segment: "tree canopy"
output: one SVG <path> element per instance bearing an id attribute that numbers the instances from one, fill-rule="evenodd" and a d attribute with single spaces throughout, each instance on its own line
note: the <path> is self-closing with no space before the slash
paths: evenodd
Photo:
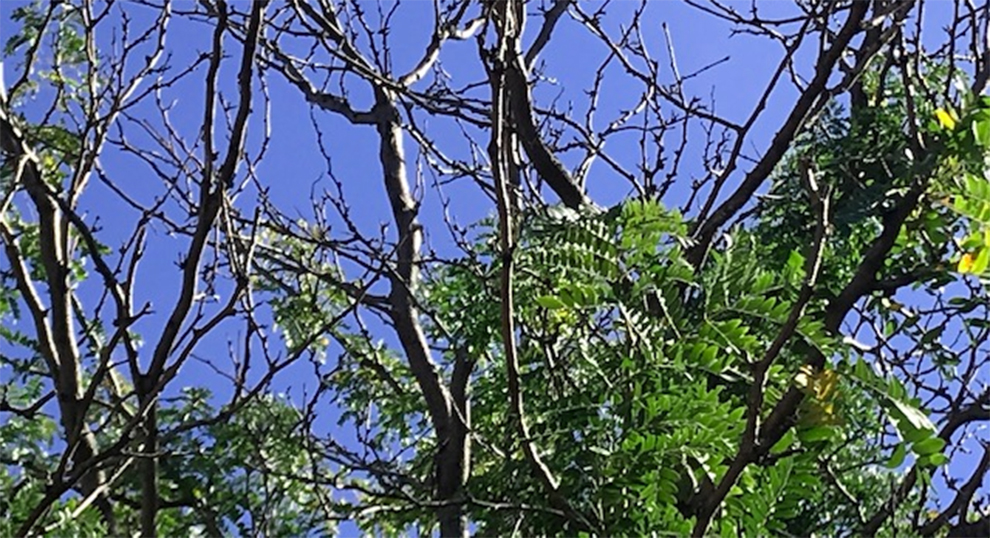
<path id="1" fill-rule="evenodd" d="M 6 2 L 0 121 L 0 535 L 503 536 L 984 536 L 990 533 L 990 96 L 990 6 L 905 0 L 836 0 L 759 3 L 535 0 L 169 2 Z"/>

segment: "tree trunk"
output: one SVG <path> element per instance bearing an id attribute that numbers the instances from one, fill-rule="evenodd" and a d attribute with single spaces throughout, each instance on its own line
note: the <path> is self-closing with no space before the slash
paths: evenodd
<path id="1" fill-rule="evenodd" d="M 158 472 L 157 403 L 152 389 L 154 385 L 146 375 L 140 379 L 140 409 L 146 409 L 145 413 L 141 451 L 140 469 L 141 491 L 140 516 L 141 538 L 155 538 L 157 534 L 156 518 L 159 503 L 158 482 Z"/>

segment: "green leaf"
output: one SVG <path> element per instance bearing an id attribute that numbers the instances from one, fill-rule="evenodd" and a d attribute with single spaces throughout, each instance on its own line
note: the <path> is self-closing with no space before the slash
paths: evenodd
<path id="1" fill-rule="evenodd" d="M 804 430 L 798 431 L 797 435 L 800 440 L 805 443 L 812 443 L 825 440 L 831 438 L 834 432 L 833 428 L 826 426 L 817 426 Z"/>
<path id="2" fill-rule="evenodd" d="M 906 444 L 904 443 L 899 443 L 895 448 L 890 458 L 886 464 L 886 467 L 890 469 L 895 469 L 902 465 L 905 459 L 907 453 Z"/>
<path id="3" fill-rule="evenodd" d="M 920 429 L 916 429 L 909 427 L 898 427 L 901 434 L 905 441 L 913 443 L 920 442 L 933 436 L 934 432 L 930 430 Z"/>
<path id="4" fill-rule="evenodd" d="M 973 122 L 972 127 L 973 133 L 977 143 L 984 148 L 990 147 L 990 119 L 985 119 Z"/>
<path id="5" fill-rule="evenodd" d="M 971 269 L 972 273 L 977 274 L 983 274 L 990 263 L 990 248 L 985 247 L 980 249 L 979 253 L 976 257 Z"/>
<path id="6" fill-rule="evenodd" d="M 919 409 L 900 400 L 895 398 L 889 398 L 889 400 L 903 416 L 914 429 L 934 433 L 935 427 L 929 418 Z"/>
<path id="7" fill-rule="evenodd" d="M 795 439 L 795 434 L 793 430 L 788 430 L 786 434 L 775 444 L 773 446 L 771 449 L 771 454 L 777 454 L 781 453 L 790 448 L 793 443 Z"/>
<path id="8" fill-rule="evenodd" d="M 591 446 L 589 449 L 590 452 L 606 457 L 608 457 L 612 455 L 610 451 L 609 451 L 604 448 L 597 446 Z"/>
<path id="9" fill-rule="evenodd" d="M 946 443 L 941 437 L 932 436 L 917 442 L 912 447 L 912 451 L 919 455 L 925 456 L 941 452 Z"/>
<path id="10" fill-rule="evenodd" d="M 566 307 L 566 304 L 558 298 L 554 296 L 546 295 L 538 296 L 535 300 L 538 305 L 544 308 L 549 309 L 558 309 Z"/>

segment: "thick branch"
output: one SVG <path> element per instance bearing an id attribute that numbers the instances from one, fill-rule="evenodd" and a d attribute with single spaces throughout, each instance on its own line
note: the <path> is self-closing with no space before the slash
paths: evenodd
<path id="1" fill-rule="evenodd" d="M 6 253 L 17 276 L 18 284 L 31 310 L 42 352 L 46 357 L 56 392 L 62 424 L 66 434 L 67 448 L 76 467 L 97 452 L 97 443 L 85 420 L 87 406 L 83 404 L 82 397 L 79 350 L 76 341 L 71 307 L 73 296 L 69 283 L 65 218 L 49 191 L 41 174 L 37 156 L 11 118 L 6 92 L 0 90 L 0 149 L 10 162 L 17 163 L 17 180 L 24 186 L 38 215 L 40 256 L 51 301 L 45 311 L 30 278 L 25 261 L 11 230 L 4 224 L 2 230 Z M 81 488 L 86 495 L 98 491 L 106 477 L 98 469 L 81 476 Z M 99 494 L 95 501 L 110 532 L 116 529 L 113 509 L 106 495 Z"/>
<path id="2" fill-rule="evenodd" d="M 576 183 L 562 163 L 553 153 L 541 137 L 533 116 L 531 94 L 521 57 L 517 53 L 511 58 L 506 58 L 505 77 L 509 112 L 513 124 L 528 158 L 538 173 L 568 208 L 578 209 L 590 203 L 580 186 Z"/>
<path id="3" fill-rule="evenodd" d="M 709 494 L 697 515 L 693 535 L 700 538 L 706 534 L 712 517 L 747 465 L 754 459 L 754 455 L 759 448 L 757 434 L 764 401 L 764 385 L 767 372 L 796 331 L 807 305 L 813 296 L 820 270 L 826 235 L 829 227 L 829 195 L 819 191 L 809 163 L 804 162 L 802 172 L 817 221 L 814 237 L 806 261 L 804 283 L 787 319 L 764 356 L 753 368 L 753 381 L 748 398 L 746 426 L 736 456 L 715 489 Z"/>
<path id="4" fill-rule="evenodd" d="M 922 174 L 910 189 L 883 218 L 883 230 L 867 250 L 853 277 L 837 298 L 830 302 L 825 314 L 825 329 L 836 334 L 842 321 L 856 302 L 873 290 L 878 271 L 882 269 L 884 263 L 900 232 L 902 225 L 917 205 L 921 196 L 928 184 L 927 174 Z M 791 426 L 791 421 L 804 395 L 802 391 L 795 387 L 791 387 L 776 405 L 764 424 L 760 434 L 760 443 L 764 450 L 776 443 Z M 813 350 L 807 364 L 818 370 L 824 365 L 826 357 L 817 350 Z"/>
<path id="5" fill-rule="evenodd" d="M 490 72 L 493 96 L 492 117 L 492 139 L 489 148 L 497 197 L 497 206 L 499 221 L 499 245 L 501 253 L 500 292 L 501 333 L 505 357 L 510 411 L 527 461 L 554 505 L 562 510 L 573 523 L 584 530 L 594 532 L 597 526 L 573 507 L 561 492 L 558 480 L 543 460 L 531 436 L 525 411 L 515 332 L 513 282 L 513 266 L 516 243 L 516 209 L 518 192 L 511 179 L 513 175 L 514 138 L 512 134 L 510 119 L 516 113 L 529 114 L 528 98 L 523 104 L 519 94 L 524 90 L 528 93 L 525 80 L 521 78 L 521 59 L 518 53 L 518 40 L 522 30 L 522 6 L 511 0 L 493 10 L 499 40 L 493 68 Z M 530 137 L 530 143 L 546 152 L 543 157 L 553 157 L 538 138 L 533 139 L 535 128 L 529 118 L 522 118 L 534 131 L 521 133 L 521 140 Z M 568 206 L 579 207 L 584 202 L 583 194 L 576 190 L 567 195 L 557 191 Z M 567 180 L 569 185 L 576 188 L 568 177 L 558 176 L 555 181 Z M 519 109 L 525 103 L 525 111 Z"/>
<path id="6" fill-rule="evenodd" d="M 808 114 L 819 100 L 825 97 L 827 83 L 832 74 L 836 64 L 845 52 L 850 42 L 859 31 L 869 6 L 869 2 L 861 1 L 852 4 L 846 21 L 829 48 L 820 57 L 816 66 L 814 78 L 802 93 L 782 126 L 775 135 L 768 149 L 753 169 L 748 173 L 734 193 L 713 212 L 700 226 L 694 235 L 695 243 L 687 254 L 688 260 L 697 267 L 702 261 L 717 230 L 743 207 L 770 174 L 792 145 L 794 137 L 806 120 Z"/>
<path id="7" fill-rule="evenodd" d="M 953 501 L 948 508 L 939 514 L 936 518 L 917 529 L 918 533 L 923 536 L 932 536 L 945 526 L 954 515 L 959 515 L 960 522 L 964 522 L 967 508 L 977 490 L 984 481 L 987 472 L 990 467 L 990 444 L 984 444 L 983 456 L 972 473 L 970 478 L 958 492 Z"/>
<path id="8" fill-rule="evenodd" d="M 567 10 L 574 0 L 555 0 L 553 5 L 544 15 L 544 21 L 536 38 L 525 55 L 525 65 L 527 69 L 532 67 L 536 59 L 545 46 L 549 43 L 551 37 L 554 29 L 559 19 Z"/>

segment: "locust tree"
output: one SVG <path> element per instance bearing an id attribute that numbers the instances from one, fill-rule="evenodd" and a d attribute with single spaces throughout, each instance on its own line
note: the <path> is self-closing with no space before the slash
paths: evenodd
<path id="1" fill-rule="evenodd" d="M 270 534 L 292 535 L 354 532 L 525 535 L 980 535 L 990 525 L 986 423 L 990 418 L 987 270 L 990 258 L 988 6 L 887 0 L 777 3 L 515 1 L 366 2 L 353 0 L 170 3 L 147 0 L 125 4 L 82 2 L 22 5 L 12 13 L 2 89 L 2 241 L 3 505 L 10 532 Z M 724 58 L 680 46 L 688 32 L 733 36 Z"/>

